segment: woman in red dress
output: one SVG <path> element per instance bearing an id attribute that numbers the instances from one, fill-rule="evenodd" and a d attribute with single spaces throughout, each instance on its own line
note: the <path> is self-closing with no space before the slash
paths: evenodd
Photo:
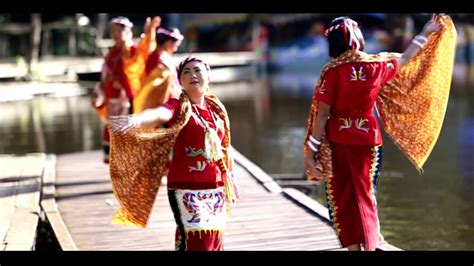
<path id="1" fill-rule="evenodd" d="M 145 28 L 145 37 L 141 39 L 139 44 L 134 44 L 132 32 L 133 24 L 127 17 L 116 17 L 111 20 L 109 24 L 111 37 L 114 43 L 105 57 L 101 75 L 101 82 L 97 85 L 93 95 L 93 104 L 95 108 L 104 124 L 108 124 L 108 118 L 112 116 L 126 115 L 132 112 L 132 104 L 140 85 L 140 77 L 143 73 L 144 65 L 143 61 L 147 59 L 151 43 L 154 42 L 156 29 L 160 24 L 161 20 L 158 16 L 151 20 L 148 17 Z M 110 143 L 110 135 L 106 125 L 103 130 L 102 141 L 104 156 L 104 163 L 109 163 Z"/>
<path id="2" fill-rule="evenodd" d="M 372 55 L 364 53 L 364 39 L 357 23 L 348 17 L 340 17 L 333 20 L 326 32 L 329 44 L 329 52 L 333 60 L 326 65 L 322 73 L 315 92 L 305 140 L 305 166 L 308 177 L 316 181 L 326 179 L 326 190 L 329 213 L 335 230 L 343 247 L 353 250 L 374 250 L 383 239 L 380 233 L 377 205 L 375 196 L 381 161 L 382 139 L 380 127 L 376 117 L 380 88 L 396 77 L 398 71 L 420 52 L 428 42 L 430 35 L 441 28 L 437 16 L 427 23 L 420 35 L 416 36 L 401 56 L 386 56 L 387 53 Z M 322 148 L 326 148 L 326 153 L 321 154 Z M 411 137 L 412 144 L 418 141 Z M 398 122 L 402 125 L 402 117 Z M 419 69 L 420 73 L 427 70 Z"/>
<path id="3" fill-rule="evenodd" d="M 229 154 L 230 144 L 230 133 L 229 120 L 225 108 L 215 95 L 209 93 L 209 65 L 196 57 L 188 57 L 180 63 L 177 69 L 177 75 L 183 91 L 179 99 L 173 98 L 159 107 L 146 110 L 128 117 L 118 117 L 111 125 L 112 135 L 111 174 L 114 190 L 122 208 L 116 215 L 114 224 L 131 224 L 143 227 L 146 225 L 160 182 L 162 174 L 169 168 L 167 176 L 168 197 L 177 224 L 176 235 L 176 250 L 198 250 L 217 251 L 223 249 L 223 238 L 229 205 L 238 200 L 238 189 L 232 173 L 232 159 Z M 172 155 L 169 160 L 170 150 Z"/>
<path id="4" fill-rule="evenodd" d="M 170 29 L 161 27 L 156 30 L 156 49 L 147 57 L 145 69 L 142 77 L 141 86 L 134 101 L 134 112 L 140 112 L 150 108 L 155 108 L 161 105 L 170 99 L 171 97 L 178 98 L 181 92 L 180 86 L 176 76 L 176 66 L 173 57 L 174 52 L 176 52 L 183 41 L 184 37 L 177 28 Z"/>

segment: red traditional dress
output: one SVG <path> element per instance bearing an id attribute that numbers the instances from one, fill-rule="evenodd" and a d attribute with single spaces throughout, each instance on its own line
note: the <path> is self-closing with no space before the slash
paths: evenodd
<path id="1" fill-rule="evenodd" d="M 107 125 L 109 117 L 114 116 L 125 115 L 130 113 L 130 106 L 141 86 L 141 82 L 140 78 L 142 77 L 151 44 L 154 43 L 155 34 L 155 30 L 149 30 L 141 40 L 139 44 L 135 45 L 130 41 L 121 46 L 115 46 L 111 48 L 106 56 L 102 71 L 101 80 L 99 91 L 104 97 L 103 103 L 96 104 L 96 109 L 102 121 Z M 104 126 L 102 143 L 104 151 L 104 162 L 108 163 L 109 159 L 110 139 L 108 128 Z"/>
<path id="2" fill-rule="evenodd" d="M 224 136 L 224 122 L 210 105 L 203 107 L 191 103 L 192 114 L 188 122 L 182 129 L 178 135 L 173 150 L 173 157 L 169 165 L 168 180 L 168 192 L 170 204 L 174 213 L 177 225 L 176 236 L 176 250 L 222 250 L 223 244 L 223 233 L 225 228 L 226 216 L 224 185 L 220 167 L 213 157 L 213 152 L 207 141 L 210 134 L 216 133 L 218 147 Z M 173 99 L 163 105 L 174 113 L 169 125 L 173 124 L 179 109 L 179 100 Z"/>
<path id="3" fill-rule="evenodd" d="M 449 16 L 441 16 L 439 20 L 442 27 L 438 32 L 431 34 L 424 49 L 397 71 L 397 64 L 393 59 L 402 55 L 395 53 L 383 53 L 372 55 L 356 50 L 349 50 L 329 62 L 323 69 L 314 94 L 305 137 L 305 144 L 309 139 L 318 110 L 319 102 L 331 104 L 330 118 L 321 139 L 320 152 L 316 154 L 316 166 L 326 179 L 326 189 L 330 216 L 337 234 L 343 246 L 363 243 L 365 250 L 374 250 L 380 242 L 380 236 L 375 196 L 381 158 L 381 139 L 379 127 L 373 113 L 376 101 L 385 132 L 420 172 L 435 144 L 441 129 L 448 101 L 452 75 L 456 41 L 456 31 L 453 23 Z M 310 148 L 304 145 L 305 154 Z"/>
<path id="4" fill-rule="evenodd" d="M 123 60 L 124 53 L 130 53 L 132 56 L 136 53 L 137 47 L 136 45 L 128 45 L 124 44 L 123 46 L 115 46 L 111 48 L 105 58 L 105 62 L 103 66 L 101 84 L 104 95 L 105 121 L 111 116 L 125 115 L 129 113 L 130 104 L 134 97 L 134 93 L 127 75 L 125 74 Z M 110 149 L 110 138 L 108 128 L 104 126 L 102 144 L 104 151 L 104 162 L 108 164 Z"/>
<path id="5" fill-rule="evenodd" d="M 145 128 L 137 127 L 129 116 L 111 119 L 111 157 L 110 172 L 114 193 L 122 208 L 116 213 L 113 223 L 115 224 L 145 227 L 150 215 L 163 175 L 168 170 L 168 197 L 177 223 L 176 250 L 222 250 L 223 236 L 227 215 L 232 204 L 236 203 L 239 197 L 238 186 L 235 178 L 232 174 L 233 160 L 229 153 L 230 145 L 230 129 L 228 116 L 224 106 L 214 95 L 207 93 L 205 97 L 205 106 L 201 107 L 191 103 L 186 94 L 182 93 L 179 100 L 171 99 L 164 106 L 173 112 L 173 117 L 166 128 Z M 171 162 L 169 154 L 173 151 Z"/>
<path id="6" fill-rule="evenodd" d="M 322 77 L 322 86 L 316 93 L 315 100 L 331 105 L 330 117 L 327 123 L 327 138 L 331 145 L 333 168 L 333 178 L 327 181 L 327 200 L 335 229 L 338 231 L 341 244 L 345 247 L 353 244 L 364 243 L 370 248 L 379 240 L 379 224 L 375 196 L 381 160 L 381 152 L 382 138 L 379 125 L 374 113 L 374 108 L 381 85 L 394 78 L 397 72 L 397 61 L 393 59 L 385 62 L 351 62 L 334 67 L 326 71 Z"/>

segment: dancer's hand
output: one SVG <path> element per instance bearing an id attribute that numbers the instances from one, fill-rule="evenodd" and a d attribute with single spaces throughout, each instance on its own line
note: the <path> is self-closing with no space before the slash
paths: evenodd
<path id="1" fill-rule="evenodd" d="M 154 29 L 158 28 L 161 24 L 161 17 L 159 16 L 155 16 L 151 22 L 151 27 Z"/>
<path id="2" fill-rule="evenodd" d="M 134 115 L 129 115 L 125 116 L 113 116 L 109 117 L 108 123 L 109 129 L 113 131 L 114 132 L 124 132 L 132 128 L 136 128 L 141 126 L 141 119 L 138 117 Z"/>
<path id="3" fill-rule="evenodd" d="M 153 21 L 149 16 L 146 20 L 145 25 L 145 32 L 149 32 L 147 31 L 151 30 L 153 31 L 161 25 L 161 17 L 157 16 L 156 15 L 153 19 Z"/>
<path id="4" fill-rule="evenodd" d="M 101 84 L 98 82 L 95 86 L 91 94 L 91 103 L 93 107 L 101 107 L 105 102 L 105 100 L 102 89 L 101 88 Z"/>
<path id="5" fill-rule="evenodd" d="M 308 151 L 310 152 L 305 153 L 304 164 L 306 172 L 306 174 L 309 180 L 318 182 L 319 181 L 323 180 L 324 178 L 322 174 L 316 167 L 316 162 L 314 158 L 314 154 L 312 151 Z"/>
<path id="6" fill-rule="evenodd" d="M 428 37 L 431 33 L 436 32 L 441 28 L 441 26 L 439 20 L 439 15 L 435 14 L 433 14 L 432 18 L 426 23 L 422 31 L 422 34 L 426 37 Z"/>

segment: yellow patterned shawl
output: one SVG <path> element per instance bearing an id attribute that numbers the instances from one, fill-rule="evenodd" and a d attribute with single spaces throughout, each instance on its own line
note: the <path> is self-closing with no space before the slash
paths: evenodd
<path id="1" fill-rule="evenodd" d="M 149 74 L 142 77 L 141 84 L 141 89 L 137 93 L 133 103 L 134 113 L 143 111 L 150 108 L 155 108 L 161 105 L 167 101 L 170 95 L 173 90 L 174 86 L 173 72 L 163 64 L 160 64 L 152 70 Z"/>
<path id="2" fill-rule="evenodd" d="M 441 16 L 440 21 L 442 28 L 430 36 L 427 44 L 421 52 L 400 69 L 394 79 L 382 86 L 377 100 L 380 108 L 380 113 L 385 131 L 388 135 L 418 170 L 422 173 L 422 168 L 430 154 L 438 138 L 442 125 L 448 101 L 454 62 L 456 39 L 456 31 L 453 23 L 449 16 Z M 362 62 L 385 61 L 402 55 L 395 53 L 383 53 L 371 55 L 358 51 L 350 50 L 330 62 L 323 68 L 321 76 L 330 68 L 349 62 Z M 316 156 L 318 160 L 317 167 L 327 179 L 332 177 L 331 149 L 324 133 L 320 149 L 320 153 Z M 315 97 L 322 84 L 320 79 L 315 90 L 308 120 L 305 138 L 306 143 L 312 131 L 313 123 L 317 113 L 318 105 Z M 305 143 L 304 152 L 308 152 L 309 147 Z M 308 179 L 314 179 L 310 175 Z"/>
<path id="3" fill-rule="evenodd" d="M 123 56 L 122 59 L 125 74 L 127 75 L 129 81 L 135 95 L 139 93 L 142 87 L 142 78 L 144 71 L 145 73 L 146 62 L 149 56 L 151 48 L 153 48 L 156 44 L 155 40 L 156 36 L 156 32 L 151 26 L 145 30 L 145 34 L 143 38 L 141 38 L 136 52 L 133 54 L 128 53 L 127 56 Z"/>
<path id="4" fill-rule="evenodd" d="M 180 109 L 175 123 L 169 128 L 142 128 L 134 126 L 130 121 L 130 116 L 112 117 L 109 128 L 111 137 L 110 164 L 110 174 L 114 193 L 121 206 L 111 223 L 115 224 L 145 227 L 149 217 L 163 176 L 165 172 L 170 153 L 180 131 L 188 122 L 192 112 L 190 100 L 186 94 L 182 93 L 180 97 Z M 223 178 L 226 185 L 226 193 L 228 201 L 235 202 L 235 193 L 227 186 L 233 185 L 227 176 L 231 174 L 233 161 L 228 152 L 230 145 L 230 130 L 229 121 L 226 110 L 217 97 L 211 94 L 206 94 L 205 99 L 217 112 L 220 117 L 224 122 L 225 133 L 222 142 L 224 157 L 220 162 L 223 172 Z"/>

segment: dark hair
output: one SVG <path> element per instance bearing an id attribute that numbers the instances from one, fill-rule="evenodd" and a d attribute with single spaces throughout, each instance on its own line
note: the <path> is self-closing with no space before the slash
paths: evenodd
<path id="1" fill-rule="evenodd" d="M 363 51 L 365 47 L 365 41 L 357 25 L 357 23 L 348 17 L 338 17 L 332 21 L 326 31 L 326 35 L 328 40 L 329 48 L 329 57 L 336 58 L 343 53 L 351 49 L 355 49 Z M 355 41 L 350 44 L 351 30 Z M 356 47 L 358 43 L 359 47 Z"/>
<path id="2" fill-rule="evenodd" d="M 180 83 L 181 85 L 180 77 L 185 66 L 189 63 L 195 61 L 199 62 L 205 65 L 206 68 L 209 72 L 210 70 L 210 66 L 205 62 L 201 59 L 193 56 L 189 56 L 182 60 L 176 69 L 177 73 L 177 76 L 178 80 Z"/>

